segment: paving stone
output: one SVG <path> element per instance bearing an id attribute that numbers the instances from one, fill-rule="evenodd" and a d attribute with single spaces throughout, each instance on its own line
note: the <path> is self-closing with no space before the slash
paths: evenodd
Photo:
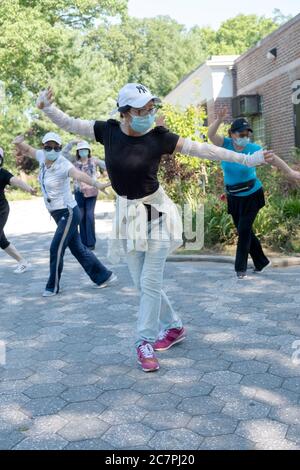
<path id="1" fill-rule="evenodd" d="M 249 374 L 244 377 L 241 381 L 242 385 L 259 387 L 264 388 L 271 389 L 280 387 L 283 381 L 283 379 L 277 376 L 267 373 L 255 373 L 253 374 Z"/>
<path id="2" fill-rule="evenodd" d="M 62 418 L 67 420 L 74 417 L 81 417 L 82 419 L 86 419 L 92 417 L 98 417 L 106 409 L 105 405 L 98 400 L 91 400 L 87 401 L 76 402 L 70 403 L 63 408 L 59 413 Z"/>
<path id="3" fill-rule="evenodd" d="M 201 381 L 197 383 L 188 384 L 184 383 L 177 383 L 173 385 L 170 391 L 170 392 L 180 396 L 184 398 L 185 397 L 195 397 L 203 395 L 207 395 L 212 391 L 213 387 L 213 385 L 207 383 L 202 381 Z"/>
<path id="4" fill-rule="evenodd" d="M 223 409 L 223 413 L 234 417 L 237 419 L 242 420 L 254 418 L 263 418 L 267 416 L 270 411 L 270 407 L 254 400 L 234 400 L 231 402 L 227 402 Z"/>
<path id="5" fill-rule="evenodd" d="M 157 394 L 150 394 L 142 396 L 137 402 L 138 406 L 150 411 L 153 410 L 166 410 L 175 408 L 177 404 L 181 402 L 182 398 L 168 392 Z"/>
<path id="6" fill-rule="evenodd" d="M 11 296 L 2 298 L 0 321 L 0 336 L 7 344 L 6 366 L 0 366 L 0 448 L 49 449 L 181 449 L 295 449 L 299 448 L 300 368 L 293 360 L 293 342 L 299 338 L 300 298 L 297 287 L 300 281 L 300 267 L 280 268 L 268 272 L 268 276 L 250 277 L 247 283 L 238 286 L 231 265 L 217 263 L 166 263 L 165 288 L 187 326 L 188 335 L 184 342 L 159 355 L 161 369 L 154 374 L 145 374 L 136 363 L 134 340 L 139 298 L 130 280 L 127 267 L 122 261 L 113 268 L 119 278 L 118 290 L 94 291 L 83 271 L 78 279 L 78 262 L 67 252 L 62 294 L 48 301 L 40 296 L 48 275 L 48 251 L 52 235 L 45 219 L 44 234 L 37 233 L 34 242 L 31 234 L 19 235 L 18 209 L 35 205 L 33 210 L 26 209 L 29 227 L 36 227 L 36 219 L 43 220 L 44 208 L 37 209 L 35 201 L 12 203 L 15 216 L 11 221 L 17 230 L 16 238 L 26 257 L 30 254 L 33 264 L 29 283 L 24 276 L 17 285 L 9 258 L 1 257 L 0 286 L 3 292 L 9 292 Z M 97 226 L 109 220 L 101 214 L 102 202 L 98 201 Z M 105 253 L 107 241 L 99 238 L 97 242 L 97 254 Z"/>
<path id="7" fill-rule="evenodd" d="M 296 405 L 292 406 L 288 406 L 281 408 L 273 408 L 270 413 L 270 418 L 275 419 L 282 422 L 287 424 L 296 425 L 300 424 L 300 407 Z"/>
<path id="8" fill-rule="evenodd" d="M 297 425 L 291 425 L 288 430 L 286 436 L 287 439 L 300 445 L 300 424 L 295 424 Z"/>
<path id="9" fill-rule="evenodd" d="M 76 441 L 101 437 L 104 433 L 110 426 L 99 418 L 90 417 L 84 421 L 80 415 L 69 420 L 70 421 L 58 431 L 59 435 L 68 441 Z"/>
<path id="10" fill-rule="evenodd" d="M 71 387 L 61 394 L 61 398 L 62 398 L 68 402 L 79 402 L 84 401 L 93 400 L 100 396 L 101 394 L 101 390 L 95 385 L 85 385 L 87 386 L 82 385 L 84 386 Z"/>
<path id="11" fill-rule="evenodd" d="M 280 441 L 284 440 L 288 427 L 288 426 L 273 420 L 269 419 L 255 419 L 253 420 L 247 420 L 240 422 L 236 430 L 236 434 L 248 439 L 254 442 L 260 442 L 266 445 L 274 443 L 276 441 Z"/>
<path id="12" fill-rule="evenodd" d="M 283 385 L 281 386 L 285 389 L 293 391 L 297 393 L 300 393 L 300 377 L 291 377 L 293 378 L 285 379 Z"/>
<path id="13" fill-rule="evenodd" d="M 214 359 L 212 360 L 203 360 L 195 362 L 194 367 L 204 372 L 209 372 L 222 370 L 226 370 L 230 367 L 231 362 L 221 359 Z"/>
<path id="14" fill-rule="evenodd" d="M 154 378 L 150 381 L 146 381 L 140 380 L 133 382 L 134 384 L 132 387 L 132 389 L 138 392 L 145 394 L 157 393 L 166 392 L 170 390 L 173 385 L 171 381 L 170 381 L 164 375 L 163 379 L 161 378 Z"/>
<path id="15" fill-rule="evenodd" d="M 203 381 L 207 382 L 213 385 L 220 385 L 235 384 L 240 382 L 242 378 L 242 375 L 227 370 L 225 371 L 219 371 L 206 373 L 202 376 Z"/>
<path id="16" fill-rule="evenodd" d="M 198 382 L 203 375 L 204 374 L 200 371 L 195 369 L 190 368 L 186 368 L 186 369 L 171 370 L 167 372 L 164 376 L 164 380 L 166 381 L 170 381 L 172 383 L 176 382 L 179 383 L 185 383 Z"/>
<path id="17" fill-rule="evenodd" d="M 66 420 L 58 415 L 54 414 L 52 415 L 46 415 L 37 417 L 33 420 L 29 429 L 24 432 L 27 435 L 24 437 L 36 437 L 38 438 L 44 435 L 52 436 L 58 431 L 66 424 Z"/>
<path id="18" fill-rule="evenodd" d="M 243 438 L 234 434 L 228 434 L 220 436 L 212 437 L 208 437 L 204 440 L 199 449 L 204 450 L 254 450 L 255 444 L 249 440 Z"/>
<path id="19" fill-rule="evenodd" d="M 127 406 L 126 405 L 118 407 L 112 407 L 103 411 L 99 417 L 104 421 L 110 424 L 114 425 L 132 423 L 141 422 L 146 414 L 148 414 L 146 410 L 136 405 L 132 404 Z"/>
<path id="20" fill-rule="evenodd" d="M 18 380 L 25 379 L 33 375 L 33 371 L 31 369 L 21 368 L 19 369 L 14 369 L 2 370 L 2 372 L 0 368 L 0 376 L 1 380 L 5 381 L 12 380 Z"/>
<path id="21" fill-rule="evenodd" d="M 134 379 L 124 375 L 119 376 L 115 375 L 116 376 L 108 377 L 108 376 L 100 378 L 100 380 L 98 376 L 97 387 L 98 385 L 99 389 L 104 391 L 108 390 L 112 390 L 127 389 L 131 387 L 135 384 L 135 380 Z"/>
<path id="22" fill-rule="evenodd" d="M 148 427 L 142 424 L 137 423 L 133 424 L 129 424 L 117 425 L 111 426 L 109 430 L 101 438 L 108 443 L 116 448 L 120 448 L 135 445 L 146 445 L 155 433 L 155 431 Z"/>
<path id="23" fill-rule="evenodd" d="M 66 405 L 66 401 L 59 397 L 47 397 L 45 398 L 39 398 L 33 399 L 29 402 L 26 405 L 23 409 L 25 413 L 26 413 L 30 416 L 36 416 L 47 415 L 51 414 L 56 413 L 62 409 Z"/>
<path id="24" fill-rule="evenodd" d="M 188 423 L 191 419 L 191 416 L 185 412 L 165 410 L 161 410 L 157 411 L 152 411 L 147 413 L 143 420 L 143 423 L 149 426 L 153 429 L 159 431 L 170 429 L 179 428 L 184 428 Z"/>
<path id="25" fill-rule="evenodd" d="M 60 395 L 67 387 L 64 385 L 60 383 L 54 383 L 52 384 L 49 383 L 45 384 L 39 384 L 33 385 L 25 390 L 24 389 L 24 394 L 31 398 L 43 398 Z"/>
<path id="26" fill-rule="evenodd" d="M 9 450 L 11 449 L 21 441 L 24 439 L 24 435 L 22 432 L 16 431 L 8 432 L 1 429 L 0 440 L 0 450 Z"/>
<path id="27" fill-rule="evenodd" d="M 65 450 L 110 450 L 114 449 L 111 444 L 109 444 L 106 442 L 100 439 L 84 439 L 86 440 L 75 441 L 68 444 L 65 448 Z"/>
<path id="28" fill-rule="evenodd" d="M 99 399 L 104 405 L 109 406 L 117 407 L 118 406 L 133 404 L 137 402 L 141 397 L 142 395 L 139 393 L 132 390 L 109 390 L 111 391 L 106 391 L 102 393 Z"/>
<path id="29" fill-rule="evenodd" d="M 266 372 L 269 367 L 269 364 L 268 364 L 253 360 L 249 360 L 251 361 L 245 361 L 233 362 L 230 368 L 231 371 L 236 372 L 243 375 L 250 374 L 258 373 L 262 373 Z"/>
<path id="30" fill-rule="evenodd" d="M 192 415 L 215 413 L 219 413 L 224 406 L 223 402 L 214 398 L 203 396 L 198 397 L 194 397 L 188 398 L 183 399 L 177 408 L 180 410 L 185 411 Z"/>
<path id="31" fill-rule="evenodd" d="M 61 379 L 61 383 L 65 385 L 67 387 L 73 387 L 86 385 L 90 385 L 94 384 L 99 381 L 99 376 L 95 374 L 90 373 L 90 374 L 85 373 L 81 374 L 79 373 L 75 373 L 77 374 L 71 374 L 67 375 Z"/>
<path id="32" fill-rule="evenodd" d="M 270 406 L 275 407 L 283 407 L 287 405 L 297 404 L 299 401 L 299 394 L 286 390 L 282 388 L 273 389 L 257 388 L 254 395 L 255 399 Z"/>
<path id="33" fill-rule="evenodd" d="M 67 446 L 68 442 L 59 436 L 39 436 L 41 437 L 30 438 L 26 438 L 19 443 L 13 447 L 13 450 L 62 450 Z"/>
<path id="34" fill-rule="evenodd" d="M 193 450 L 198 448 L 203 440 L 203 438 L 196 434 L 191 431 L 184 428 L 177 428 L 179 429 L 174 429 L 157 432 L 154 437 L 150 440 L 149 444 L 153 449 L 160 450 Z"/>
<path id="35" fill-rule="evenodd" d="M 220 413 L 217 414 L 210 414 L 202 416 L 194 416 L 188 424 L 188 428 L 197 433 L 205 437 L 208 436 L 215 436 L 229 434 L 233 434 L 239 422 L 235 419 Z"/>
<path id="36" fill-rule="evenodd" d="M 222 386 L 224 385 L 215 386 L 210 395 L 211 397 L 219 399 L 225 402 L 230 402 L 235 399 L 237 400 L 250 399 L 255 397 L 257 390 L 256 388 L 246 386 L 239 384 L 228 385 Z"/>
<path id="37" fill-rule="evenodd" d="M 257 443 L 254 450 L 299 450 L 300 446 L 293 442 L 286 439 L 278 440 L 272 439 L 274 440 L 269 440 L 262 442 Z"/>

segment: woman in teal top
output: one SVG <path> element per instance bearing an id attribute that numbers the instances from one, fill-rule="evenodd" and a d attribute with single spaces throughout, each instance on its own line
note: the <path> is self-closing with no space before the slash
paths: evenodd
<path id="1" fill-rule="evenodd" d="M 247 270 L 248 254 L 252 257 L 255 273 L 262 272 L 271 263 L 265 255 L 262 248 L 259 240 L 253 232 L 253 224 L 259 211 L 265 204 L 263 188 L 261 182 L 257 177 L 255 168 L 249 168 L 238 163 L 222 161 L 221 164 L 223 171 L 228 204 L 228 213 L 232 215 L 233 220 L 238 232 L 238 241 L 235 262 L 235 269 L 238 279 L 244 279 L 247 274 Z M 245 118 L 236 119 L 231 125 L 229 132 L 229 137 L 224 137 L 217 134 L 218 129 L 227 111 L 222 109 L 217 118 L 210 126 L 208 130 L 208 136 L 212 143 L 218 146 L 241 153 L 252 154 L 261 148 L 259 145 L 250 141 L 252 130 L 248 122 Z"/>

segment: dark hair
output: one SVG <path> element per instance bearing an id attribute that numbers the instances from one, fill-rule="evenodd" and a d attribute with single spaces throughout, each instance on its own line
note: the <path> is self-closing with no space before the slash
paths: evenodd
<path id="1" fill-rule="evenodd" d="M 80 158 L 79 154 L 79 150 L 77 150 L 76 153 L 76 160 L 79 160 Z M 89 149 L 88 148 L 89 152 L 88 158 L 91 158 L 91 150 Z"/>
<path id="2" fill-rule="evenodd" d="M 118 110 L 120 113 L 120 117 L 124 117 L 124 113 L 128 112 L 129 110 L 130 112 L 131 106 L 127 105 L 120 107 L 118 107 Z M 116 105 L 118 106 L 118 104 Z"/>
<path id="3" fill-rule="evenodd" d="M 0 169 L 3 165 L 4 159 L 1 155 L 0 158 Z"/>

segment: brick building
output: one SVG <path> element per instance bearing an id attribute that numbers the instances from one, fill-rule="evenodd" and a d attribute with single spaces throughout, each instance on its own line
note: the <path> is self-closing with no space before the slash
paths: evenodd
<path id="1" fill-rule="evenodd" d="M 190 104 L 206 105 L 208 117 L 208 124 L 214 120 L 217 109 L 225 103 L 233 119 L 242 115 L 247 116 L 253 127 L 255 140 L 275 150 L 282 157 L 289 160 L 295 148 L 300 148 L 300 14 L 299 14 L 259 42 L 252 48 L 240 56 L 228 56 L 212 57 L 179 83 L 166 98 L 166 101 L 183 106 Z M 208 82 L 203 87 L 203 79 L 205 75 Z M 194 90 L 198 88 L 198 97 Z M 209 68 L 209 73 L 204 73 Z"/>

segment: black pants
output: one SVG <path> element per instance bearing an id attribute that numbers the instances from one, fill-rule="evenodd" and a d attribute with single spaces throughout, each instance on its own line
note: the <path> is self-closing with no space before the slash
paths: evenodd
<path id="1" fill-rule="evenodd" d="M 69 208 L 53 211 L 51 214 L 57 224 L 57 228 L 50 247 L 50 275 L 47 283 L 46 290 L 58 293 L 59 289 L 59 284 L 63 268 L 64 254 L 68 246 L 72 254 L 77 260 L 94 283 L 99 285 L 106 281 L 110 276 L 113 273 L 105 267 L 97 258 L 92 251 L 91 251 L 82 244 L 78 230 L 78 226 L 80 222 L 80 211 L 77 205 L 73 209 Z"/>
<path id="2" fill-rule="evenodd" d="M 10 245 L 10 243 L 6 238 L 5 234 L 4 233 L 4 227 L 7 221 L 9 213 L 9 205 L 6 200 L 2 202 L 0 202 L 0 248 L 4 250 Z"/>
<path id="3" fill-rule="evenodd" d="M 236 196 L 228 195 L 228 212 L 232 215 L 234 223 L 238 232 L 238 240 L 235 263 L 235 272 L 245 272 L 247 269 L 248 255 L 250 255 L 256 268 L 260 270 L 268 264 L 269 260 L 265 255 L 259 240 L 254 233 L 252 227 L 259 210 L 265 205 L 263 189 L 261 189 L 248 196 Z"/>

